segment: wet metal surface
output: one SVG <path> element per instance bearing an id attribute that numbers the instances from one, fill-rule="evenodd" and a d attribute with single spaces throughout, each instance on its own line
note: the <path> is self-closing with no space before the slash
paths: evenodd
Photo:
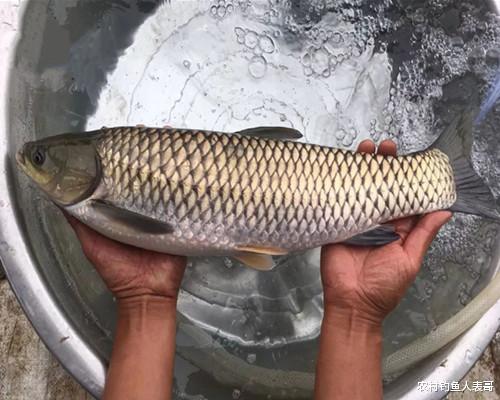
<path id="1" fill-rule="evenodd" d="M 208 129 L 235 130 L 257 125 L 284 125 L 299 128 L 310 142 L 353 148 L 360 139 L 371 137 L 375 142 L 391 136 L 404 152 L 425 147 L 464 105 L 478 107 L 495 78 L 500 34 L 492 3 L 469 1 L 457 8 L 450 1 L 415 2 L 393 10 L 384 0 L 362 8 L 358 2 L 345 1 L 343 7 L 324 7 L 322 2 L 228 1 L 117 2 L 119 1 L 25 1 L 22 25 L 18 26 L 18 1 L 2 9 L 4 35 L 0 40 L 6 46 L 8 35 L 23 31 L 14 53 L 11 47 L 4 47 L 4 71 L 9 68 L 9 86 L 2 80 L 2 93 L 8 93 L 9 104 L 2 109 L 9 119 L 0 142 L 1 166 L 0 197 L 1 252 L 10 278 L 23 305 L 45 342 L 88 389 L 98 394 L 102 387 L 105 361 L 109 356 L 115 318 L 113 300 L 91 266 L 86 262 L 73 235 L 56 209 L 16 173 L 8 157 L 26 140 L 61 133 L 124 124 L 169 125 Z M 244 268 L 227 259 L 193 259 L 187 271 L 178 307 L 184 322 L 179 328 L 176 373 L 177 392 L 216 398 L 244 387 L 248 392 L 273 393 L 273 397 L 309 396 L 322 308 L 317 249 L 304 254 L 280 259 L 280 267 L 264 275 Z M 427 332 L 462 308 L 485 284 L 498 266 L 498 227 L 481 219 L 457 215 L 434 243 L 422 271 L 398 309 L 386 320 L 384 342 L 385 352 L 391 352 Z M 475 361 L 498 325 L 498 307 L 482 320 L 482 325 L 419 368 L 420 377 L 434 374 L 457 379 Z M 499 142 L 495 131 L 500 121 L 500 109 L 493 108 L 477 131 L 473 163 L 498 196 L 500 192 Z M 250 383 L 249 370 L 267 377 L 286 376 L 287 370 L 296 370 L 302 378 L 282 392 L 286 379 L 275 379 L 271 388 Z M 386 387 L 389 399 L 410 391 L 415 399 L 416 373 L 411 372 Z M 454 359 L 444 369 L 436 368 L 444 358 Z M 220 365 L 219 382 L 214 381 L 213 365 Z M 58 339 L 70 336 L 63 347 Z"/>

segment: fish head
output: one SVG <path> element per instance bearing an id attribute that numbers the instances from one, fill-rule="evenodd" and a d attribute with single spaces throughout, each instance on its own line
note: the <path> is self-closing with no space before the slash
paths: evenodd
<path id="1" fill-rule="evenodd" d="M 62 206 L 67 206 L 83 200 L 91 195 L 97 186 L 100 176 L 100 166 L 94 142 L 90 137 L 74 134 L 65 134 L 27 143 L 16 153 L 16 161 L 21 170 L 53 201 Z"/>

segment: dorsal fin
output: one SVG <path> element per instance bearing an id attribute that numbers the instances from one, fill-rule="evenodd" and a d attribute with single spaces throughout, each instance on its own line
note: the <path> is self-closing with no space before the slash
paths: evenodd
<path id="1" fill-rule="evenodd" d="M 303 135 L 297 130 L 292 128 L 282 127 L 257 127 L 253 128 L 250 128 L 235 132 L 233 133 L 240 135 L 256 137 L 272 139 L 277 140 L 293 140 L 302 138 Z"/>

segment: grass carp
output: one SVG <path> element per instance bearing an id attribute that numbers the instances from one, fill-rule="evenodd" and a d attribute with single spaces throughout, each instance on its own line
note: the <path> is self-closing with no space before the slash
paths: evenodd
<path id="1" fill-rule="evenodd" d="M 266 127 L 245 130 L 231 134 L 185 129 L 133 127 L 104 128 L 90 132 L 60 135 L 25 144 L 16 157 L 20 167 L 55 203 L 97 231 L 116 240 L 143 248 L 180 255 L 228 255 L 256 269 L 269 269 L 273 266 L 272 257 L 336 242 L 364 245 L 381 245 L 399 239 L 389 222 L 395 219 L 442 209 L 465 212 L 499 219 L 492 194 L 473 170 L 468 160 L 471 144 L 471 118 L 465 114 L 455 120 L 433 145 L 425 151 L 399 156 L 360 153 L 299 142 L 300 133 L 290 128 Z"/>

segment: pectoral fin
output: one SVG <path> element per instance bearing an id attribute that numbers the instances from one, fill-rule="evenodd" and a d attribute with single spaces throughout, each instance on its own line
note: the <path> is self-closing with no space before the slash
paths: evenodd
<path id="1" fill-rule="evenodd" d="M 292 128 L 282 127 L 257 127 L 255 128 L 251 128 L 235 132 L 237 134 L 247 136 L 258 137 L 279 140 L 283 140 L 290 139 L 288 140 L 300 139 L 303 135 L 297 130 Z"/>
<path id="2" fill-rule="evenodd" d="M 132 229 L 136 230 L 138 234 L 144 233 L 147 234 L 163 234 L 172 233 L 173 227 L 169 224 L 125 209 L 114 206 L 103 201 L 95 200 L 91 202 L 91 207 L 98 213 L 106 218 L 114 224 L 123 229 L 131 230 Z"/>
<path id="3" fill-rule="evenodd" d="M 343 242 L 346 244 L 352 245 L 373 246 L 377 246 L 384 245 L 390 243 L 399 239 L 401 237 L 394 231 L 394 226 L 390 225 L 382 225 L 373 229 L 355 236 Z"/>
<path id="4" fill-rule="evenodd" d="M 271 256 L 269 255 L 260 254 L 249 252 L 241 252 L 233 255 L 234 258 L 247 266 L 260 271 L 266 271 L 271 270 L 274 264 Z"/>

